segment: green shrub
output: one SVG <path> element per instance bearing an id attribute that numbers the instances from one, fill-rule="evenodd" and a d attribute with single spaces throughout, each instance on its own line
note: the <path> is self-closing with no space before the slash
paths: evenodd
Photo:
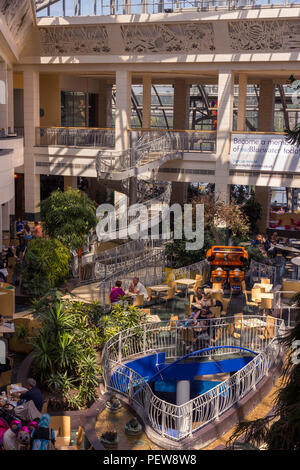
<path id="1" fill-rule="evenodd" d="M 52 238 L 56 238 L 71 249 L 76 249 L 81 248 L 86 241 L 89 231 L 96 226 L 97 222 L 96 213 L 96 205 L 87 195 L 87 194 L 76 189 L 69 189 L 64 192 L 58 190 L 52 192 L 50 196 L 40 203 L 41 215 L 44 231 Z"/>
<path id="2" fill-rule="evenodd" d="M 26 293 L 33 295 L 35 297 L 39 297 L 47 292 L 53 287 L 57 287 L 64 283 L 68 277 L 69 273 L 69 263 L 70 257 L 69 250 L 59 241 L 54 239 L 50 240 L 46 239 L 35 239 L 30 242 L 26 256 L 26 265 L 23 271 L 23 287 Z"/>
<path id="3" fill-rule="evenodd" d="M 60 292 L 52 291 L 40 300 L 34 303 L 35 309 L 34 316 L 41 322 L 40 336 L 33 339 L 34 368 L 38 380 L 46 386 L 52 393 L 57 393 L 66 407 L 74 409 L 86 407 L 96 399 L 96 388 L 98 384 L 99 372 L 96 361 L 96 347 L 99 341 L 97 327 L 91 324 L 82 304 L 77 311 L 76 304 L 63 298 Z"/>

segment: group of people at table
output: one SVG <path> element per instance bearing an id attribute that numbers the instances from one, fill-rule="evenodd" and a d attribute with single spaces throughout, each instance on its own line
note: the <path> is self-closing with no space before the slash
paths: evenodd
<path id="1" fill-rule="evenodd" d="M 148 295 L 145 287 L 140 281 L 138 277 L 134 277 L 131 283 L 127 292 L 122 289 L 122 281 L 118 280 L 116 281 L 115 286 L 111 289 L 110 296 L 110 301 L 112 305 L 119 303 L 124 299 L 124 297 L 128 300 L 132 299 L 134 301 L 137 295 L 144 295 L 146 299 Z"/>
<path id="2" fill-rule="evenodd" d="M 25 388 L 12 385 L 8 397 L 3 391 L 0 397 L 0 449 L 9 450 L 50 450 L 54 449 L 55 439 L 55 434 L 54 430 L 50 428 L 50 417 L 48 413 L 42 414 L 43 400 L 41 391 L 36 385 L 35 379 L 29 377 Z"/>

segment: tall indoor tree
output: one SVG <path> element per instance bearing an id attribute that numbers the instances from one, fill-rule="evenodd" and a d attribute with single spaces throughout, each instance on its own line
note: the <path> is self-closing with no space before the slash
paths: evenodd
<path id="1" fill-rule="evenodd" d="M 51 238 L 56 238 L 66 246 L 71 249 L 79 249 L 86 241 L 89 231 L 96 226 L 97 222 L 96 213 L 96 204 L 84 193 L 79 190 L 70 188 L 64 192 L 59 189 L 51 193 L 49 197 L 40 203 L 41 217 L 43 222 L 44 232 Z"/>

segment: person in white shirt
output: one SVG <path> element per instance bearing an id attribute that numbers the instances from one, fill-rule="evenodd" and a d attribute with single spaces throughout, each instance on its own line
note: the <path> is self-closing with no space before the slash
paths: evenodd
<path id="1" fill-rule="evenodd" d="M 139 278 L 135 277 L 134 277 L 132 282 L 129 288 L 129 292 L 133 293 L 137 295 L 144 295 L 144 299 L 146 299 L 148 296 L 147 291 L 145 287 L 139 280 Z"/>
<path id="2" fill-rule="evenodd" d="M 8 272 L 6 268 L 5 268 L 3 264 L 1 264 L 0 267 L 0 282 L 7 282 Z"/>

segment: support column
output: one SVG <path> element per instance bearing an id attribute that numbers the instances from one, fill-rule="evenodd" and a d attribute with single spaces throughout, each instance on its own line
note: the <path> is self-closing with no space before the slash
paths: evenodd
<path id="1" fill-rule="evenodd" d="M 229 157 L 230 139 L 232 127 L 233 115 L 234 76 L 231 70 L 225 69 L 221 69 L 219 72 L 218 85 L 218 105 L 217 128 L 216 168 L 215 169 L 215 196 L 227 202 L 229 201 L 230 187 L 227 182 L 229 177 Z"/>
<path id="2" fill-rule="evenodd" d="M 143 76 L 143 118 L 142 127 L 145 129 L 150 129 L 151 127 L 151 98 L 152 80 L 151 75 L 147 74 Z"/>
<path id="3" fill-rule="evenodd" d="M 180 406 L 190 401 L 190 381 L 188 380 L 181 380 L 176 382 L 176 405 Z M 177 427 L 178 431 L 184 434 L 190 430 L 190 421 L 192 418 L 192 416 L 188 414 L 185 416 L 181 416 L 177 418 Z M 185 406 L 186 412 L 187 410 Z"/>
<path id="4" fill-rule="evenodd" d="M 15 197 L 14 197 L 9 201 L 8 206 L 9 204 L 9 217 L 10 235 L 10 239 L 13 240 L 14 238 L 15 217 Z"/>
<path id="5" fill-rule="evenodd" d="M 272 79 L 263 79 L 260 81 L 259 98 L 258 126 L 258 131 L 263 132 L 272 132 L 274 125 L 274 118 L 275 96 L 275 86 Z"/>
<path id="6" fill-rule="evenodd" d="M 112 89 L 111 85 L 107 84 L 106 80 L 99 80 L 99 92 L 98 97 L 99 95 L 98 104 L 98 126 L 104 128 L 111 127 L 111 95 Z"/>
<path id="7" fill-rule="evenodd" d="M 25 219 L 32 220 L 39 220 L 39 209 L 38 205 L 40 201 L 40 175 L 35 173 L 35 161 L 34 152 L 36 128 L 40 126 L 40 108 L 39 85 L 39 73 L 32 70 L 26 70 L 24 73 L 24 132 L 25 138 L 24 161 L 25 212 Z"/>
<path id="8" fill-rule="evenodd" d="M 125 150 L 129 147 L 128 142 L 127 130 L 130 128 L 131 120 L 131 74 L 129 71 L 121 69 L 116 71 L 116 99 L 115 122 L 115 149 L 120 151 Z"/>
<path id="9" fill-rule="evenodd" d="M 269 187 L 264 187 L 256 186 L 255 189 L 255 197 L 256 201 L 260 203 L 262 207 L 262 213 L 261 218 L 258 222 L 257 225 L 259 229 L 260 233 L 265 234 L 267 228 L 269 224 L 270 209 L 271 203 L 271 188 Z"/>
<path id="10" fill-rule="evenodd" d="M 1 62 L 3 63 L 0 63 L 0 131 L 3 129 L 6 135 L 8 132 L 8 83 L 7 76 L 8 72 L 7 69 L 7 65 L 5 62 Z"/>
<path id="11" fill-rule="evenodd" d="M 246 108 L 247 86 L 247 75 L 244 73 L 240 73 L 239 76 L 239 86 L 238 103 L 237 124 L 237 131 L 245 131 L 246 113 Z"/>
<path id="12" fill-rule="evenodd" d="M 71 187 L 73 189 L 77 189 L 77 176 L 64 176 L 64 191 Z"/>
<path id="13" fill-rule="evenodd" d="M 7 202 L 2 205 L 2 230 L 5 231 L 9 231 L 9 203 Z"/>
<path id="14" fill-rule="evenodd" d="M 189 129 L 189 118 L 190 96 L 190 86 L 186 84 L 185 79 L 175 79 L 174 86 L 174 95 L 173 118 L 173 129 Z"/>
<path id="15" fill-rule="evenodd" d="M 2 210 L 0 210 L 0 244 L 1 250 L 2 252 L 3 241 L 2 226 Z"/>

